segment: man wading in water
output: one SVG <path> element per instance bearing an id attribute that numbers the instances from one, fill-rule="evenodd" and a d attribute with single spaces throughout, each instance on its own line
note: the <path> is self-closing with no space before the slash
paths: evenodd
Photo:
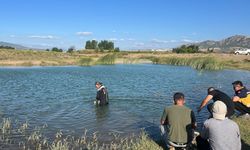
<path id="1" fill-rule="evenodd" d="M 97 90 L 96 101 L 95 99 L 94 104 L 101 106 L 106 105 L 107 105 L 109 101 L 108 92 L 107 90 L 101 82 L 95 82 L 95 85 Z"/>

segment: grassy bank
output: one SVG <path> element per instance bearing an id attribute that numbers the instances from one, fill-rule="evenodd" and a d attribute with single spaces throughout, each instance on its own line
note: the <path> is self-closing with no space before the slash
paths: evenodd
<path id="1" fill-rule="evenodd" d="M 250 148 L 250 127 L 249 129 L 250 125 L 250 119 L 236 118 L 232 119 L 239 125 L 241 135 L 242 143 L 242 150 L 249 150 Z"/>
<path id="2" fill-rule="evenodd" d="M 63 132 L 59 131 L 52 137 L 46 137 L 45 133 L 47 126 L 39 127 L 32 128 L 27 122 L 23 123 L 14 122 L 8 118 L 4 118 L 1 124 L 0 133 L 0 149 L 3 150 L 14 149 L 27 150 L 31 149 L 38 150 L 68 150 L 72 149 L 95 150 L 152 150 L 150 149 L 159 150 L 163 149 L 150 139 L 148 137 L 143 131 L 140 136 L 135 136 L 120 138 L 118 134 L 110 133 L 113 137 L 112 141 L 106 142 L 100 142 L 98 133 L 97 132 L 90 134 L 88 134 L 87 130 L 84 130 L 82 136 L 78 137 L 75 137 L 71 135 L 64 135 Z"/>
<path id="3" fill-rule="evenodd" d="M 65 135 L 62 131 L 58 131 L 53 137 L 46 137 L 45 132 L 48 125 L 43 125 L 45 126 L 32 128 L 28 122 L 21 123 L 16 121 L 12 121 L 12 120 L 8 118 L 4 118 L 0 124 L 0 150 L 16 149 L 25 150 L 31 149 L 40 150 L 66 150 L 73 149 L 96 150 L 150 150 L 164 150 L 159 145 L 149 138 L 147 134 L 143 130 L 139 136 L 133 136 L 121 138 L 119 134 L 113 133 L 109 133 L 113 137 L 111 141 L 105 142 L 100 142 L 98 132 L 88 134 L 88 130 L 84 130 L 81 136 L 75 137 L 72 135 Z M 250 147 L 250 128 L 249 130 L 250 123 L 250 119 L 237 118 L 232 119 L 236 121 L 240 128 L 242 143 L 242 150 L 248 150 Z"/>
<path id="4" fill-rule="evenodd" d="M 244 55 L 222 54 L 211 53 L 209 54 L 200 53 L 192 54 L 178 54 L 166 52 L 128 52 L 110 53 L 112 52 L 97 53 L 94 51 L 86 51 L 84 50 L 71 53 L 52 52 L 42 51 L 18 50 L 12 50 L 0 49 L 0 66 L 59 66 L 72 65 L 87 66 L 101 64 L 107 65 L 114 64 L 124 64 L 147 63 L 177 65 L 191 66 L 192 67 L 199 70 L 209 70 L 232 69 L 237 69 L 250 70 L 250 57 Z"/>

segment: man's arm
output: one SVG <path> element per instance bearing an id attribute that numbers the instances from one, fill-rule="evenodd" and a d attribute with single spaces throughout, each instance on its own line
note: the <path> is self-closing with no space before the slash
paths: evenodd
<path id="1" fill-rule="evenodd" d="M 237 102 L 240 101 L 240 97 L 236 96 L 235 96 L 232 98 L 233 102 Z"/>
<path id="2" fill-rule="evenodd" d="M 191 118 L 192 128 L 195 129 L 196 129 L 197 126 L 196 121 L 195 115 L 193 111 L 191 111 Z"/>
<path id="3" fill-rule="evenodd" d="M 200 134 L 200 136 L 204 139 L 208 139 L 209 135 L 208 128 L 208 121 L 207 119 L 204 123 L 202 130 Z"/>
<path id="4" fill-rule="evenodd" d="M 198 112 L 200 112 L 203 107 L 214 97 L 211 95 L 207 95 L 205 99 L 203 100 L 198 109 Z"/>
<path id="5" fill-rule="evenodd" d="M 166 109 L 164 109 L 161 119 L 160 123 L 161 125 L 168 124 L 167 116 L 167 112 Z"/>

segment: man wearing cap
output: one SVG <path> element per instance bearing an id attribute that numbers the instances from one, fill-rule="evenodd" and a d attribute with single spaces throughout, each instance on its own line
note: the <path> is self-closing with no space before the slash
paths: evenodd
<path id="1" fill-rule="evenodd" d="M 245 87 L 244 87 L 242 82 L 240 81 L 236 81 L 232 83 L 235 93 L 235 96 L 233 97 L 233 101 L 235 105 L 235 109 L 237 110 L 242 114 L 240 115 L 250 114 L 250 91 Z"/>
<path id="2" fill-rule="evenodd" d="M 193 111 L 184 105 L 185 103 L 184 94 L 182 93 L 176 92 L 173 97 L 174 101 L 174 105 L 165 108 L 162 115 L 161 120 L 161 132 L 164 137 L 164 140 L 169 147 L 185 147 L 192 141 L 193 137 L 193 130 L 196 126 L 196 122 L 195 117 Z M 165 127 L 167 127 L 167 131 L 166 132 Z"/>
<path id="3" fill-rule="evenodd" d="M 218 101 L 222 101 L 227 107 L 227 112 L 226 117 L 231 117 L 234 113 L 234 104 L 232 100 L 228 95 L 223 92 L 212 87 L 209 87 L 208 90 L 208 94 L 204 100 L 202 102 L 198 108 L 198 112 L 200 112 L 203 107 L 204 107 L 212 98 L 214 102 Z M 211 112 L 213 104 L 214 103 L 209 103 L 211 104 L 208 104 L 207 108 L 211 115 L 212 117 L 212 110 Z"/>
<path id="4" fill-rule="evenodd" d="M 241 144 L 240 133 L 238 125 L 233 121 L 225 117 L 225 116 L 227 112 L 227 108 L 225 104 L 221 101 L 216 101 L 213 105 L 212 109 L 212 113 L 213 117 L 205 121 L 204 124 L 203 128 L 201 132 L 201 135 L 196 138 L 197 144 L 197 148 L 200 149 L 204 150 L 208 149 L 217 150 L 240 150 L 241 148 Z"/>

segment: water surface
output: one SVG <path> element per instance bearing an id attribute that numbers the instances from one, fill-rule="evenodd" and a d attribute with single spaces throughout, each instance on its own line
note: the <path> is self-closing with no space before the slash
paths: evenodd
<path id="1" fill-rule="evenodd" d="M 225 92 L 231 97 L 233 94 L 231 83 L 235 80 L 241 80 L 250 87 L 250 71 L 227 70 L 219 71 L 206 71 L 200 72 L 189 67 L 182 67 L 163 65 L 157 65 L 143 64 L 141 65 L 117 65 L 103 66 L 81 67 L 19 67 L 0 68 L 0 118 L 8 117 L 22 121 L 28 121 L 31 126 L 41 126 L 46 122 L 48 125 L 48 132 L 52 134 L 59 130 L 76 134 L 81 134 L 85 128 L 92 132 L 97 131 L 101 133 L 115 132 L 123 134 L 136 133 L 142 128 L 154 125 L 158 127 L 160 117 L 164 107 L 172 104 L 172 95 L 176 92 L 183 92 L 186 97 L 186 105 L 194 110 L 199 123 L 203 122 L 208 116 L 206 109 L 197 114 L 196 109 L 199 105 L 201 101 L 206 95 L 206 91 L 208 87 L 213 86 Z M 110 103 L 108 107 L 95 107 L 92 102 L 95 98 L 96 91 L 94 84 L 95 81 L 102 81 L 107 87 L 109 91 Z"/>

